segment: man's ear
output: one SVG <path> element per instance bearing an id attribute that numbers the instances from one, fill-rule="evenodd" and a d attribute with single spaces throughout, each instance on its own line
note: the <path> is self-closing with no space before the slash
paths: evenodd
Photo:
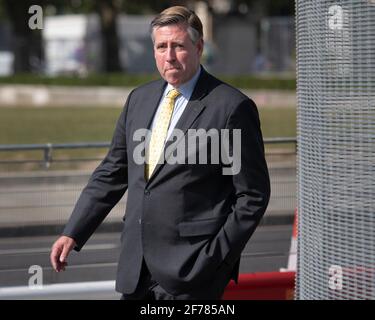
<path id="1" fill-rule="evenodd" d="M 199 56 L 202 56 L 204 46 L 204 42 L 203 38 L 200 38 L 197 43 L 197 48 Z"/>

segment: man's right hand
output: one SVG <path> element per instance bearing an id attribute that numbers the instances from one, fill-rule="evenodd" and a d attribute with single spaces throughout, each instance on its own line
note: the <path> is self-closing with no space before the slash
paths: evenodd
<path id="1" fill-rule="evenodd" d="M 56 240 L 52 247 L 50 256 L 50 260 L 53 267 L 53 268 L 56 272 L 65 271 L 65 267 L 67 266 L 67 262 L 66 260 L 70 252 L 76 245 L 76 243 L 74 239 L 66 236 L 62 236 Z"/>

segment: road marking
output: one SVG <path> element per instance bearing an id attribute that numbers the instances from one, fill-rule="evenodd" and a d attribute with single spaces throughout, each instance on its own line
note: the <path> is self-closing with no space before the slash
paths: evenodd
<path id="1" fill-rule="evenodd" d="M 119 262 L 109 262 L 107 263 L 99 263 L 85 264 L 73 265 L 69 265 L 68 264 L 67 269 L 76 269 L 85 268 L 83 269 L 92 268 L 113 267 L 117 267 L 118 263 Z M 16 269 L 6 269 L 0 270 L 0 273 L 19 272 L 27 272 L 29 268 L 18 268 Z M 50 271 L 54 271 L 52 267 L 50 266 L 42 266 L 43 270 L 47 272 Z"/>
<path id="2" fill-rule="evenodd" d="M 0 255 L 11 254 L 27 254 L 44 253 L 49 252 L 51 251 L 51 247 L 45 247 L 41 248 L 37 248 L 17 249 L 4 249 L 0 250 Z M 94 244 L 90 245 L 85 245 L 84 249 L 81 251 L 99 250 L 103 250 L 114 249 L 119 248 L 119 245 L 115 244 Z"/>
<path id="3" fill-rule="evenodd" d="M 102 281 L 86 282 L 70 283 L 56 284 L 44 285 L 41 289 L 31 288 L 26 286 L 16 287 L 8 287 L 0 288 L 0 299 L 17 299 L 24 298 L 22 299 L 41 298 L 50 296 L 53 294 L 57 297 L 61 295 L 93 293 L 115 293 L 115 283 L 114 279 L 109 281 Z"/>

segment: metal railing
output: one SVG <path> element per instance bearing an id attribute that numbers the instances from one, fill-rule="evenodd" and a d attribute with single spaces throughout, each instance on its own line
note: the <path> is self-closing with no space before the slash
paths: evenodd
<path id="1" fill-rule="evenodd" d="M 53 159 L 53 151 L 67 149 L 71 150 L 78 149 L 90 149 L 107 148 L 110 146 L 110 142 L 94 142 L 92 143 L 74 143 L 54 144 L 50 143 L 44 144 L 20 144 L 4 145 L 0 145 L 0 152 L 8 152 L 31 151 L 43 151 L 43 159 L 41 160 L 30 159 L 22 160 L 0 160 L 0 164 L 10 164 L 35 163 L 41 163 L 45 169 L 49 168 L 52 162 L 61 162 L 84 161 L 98 161 L 102 159 L 98 158 L 85 158 Z"/>
<path id="2" fill-rule="evenodd" d="M 19 160 L 15 159 L 7 160 L 0 160 L 0 164 L 16 164 L 35 163 L 39 163 L 46 169 L 50 168 L 51 163 L 56 162 L 66 162 L 89 161 L 99 161 L 103 159 L 99 158 L 89 157 L 71 158 L 65 159 L 53 157 L 53 150 L 59 150 L 90 149 L 109 148 L 111 142 L 93 142 L 91 143 L 71 143 L 55 144 L 51 143 L 41 144 L 20 144 L 0 145 L 0 152 L 8 152 L 31 151 L 43 151 L 43 159 L 31 159 Z M 263 143 L 272 145 L 277 144 L 285 144 L 292 143 L 295 147 L 292 153 L 296 153 L 297 139 L 294 137 L 278 137 L 274 138 L 265 138 Z"/>

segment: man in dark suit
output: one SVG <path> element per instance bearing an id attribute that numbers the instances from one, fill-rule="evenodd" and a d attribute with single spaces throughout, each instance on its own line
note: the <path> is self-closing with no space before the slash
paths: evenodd
<path id="1" fill-rule="evenodd" d="M 117 273 L 116 290 L 123 294 L 123 299 L 219 299 L 230 279 L 237 280 L 241 253 L 260 221 L 268 204 L 270 193 L 269 175 L 264 155 L 264 148 L 257 109 L 253 101 L 240 92 L 207 73 L 200 64 L 203 47 L 202 25 L 195 13 L 184 7 L 167 8 L 150 23 L 156 64 L 163 80 L 154 81 L 133 90 L 129 96 L 118 121 L 108 154 L 92 175 L 80 197 L 62 235 L 52 246 L 51 263 L 56 271 L 64 270 L 67 256 L 72 249 L 79 251 L 114 206 L 128 189 L 128 196 L 121 241 L 121 251 Z M 207 148 L 211 150 L 198 160 L 191 158 Z M 217 154 L 224 155 L 217 161 Z"/>

